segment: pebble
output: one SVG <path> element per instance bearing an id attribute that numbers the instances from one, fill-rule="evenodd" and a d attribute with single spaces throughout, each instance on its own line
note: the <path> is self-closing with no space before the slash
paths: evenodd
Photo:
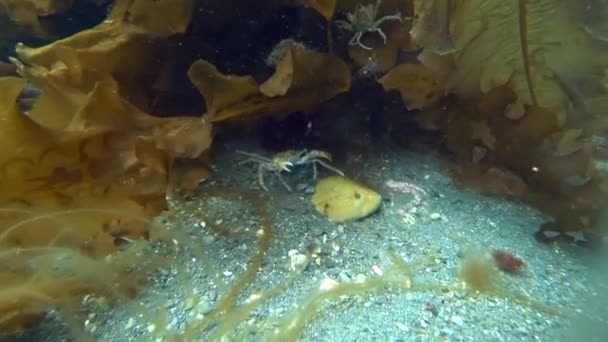
<path id="1" fill-rule="evenodd" d="M 351 278 L 347 275 L 345 271 L 341 270 L 338 276 L 338 281 L 343 283 L 347 283 L 351 281 Z"/>
<path id="2" fill-rule="evenodd" d="M 305 255 L 300 253 L 296 250 L 290 250 L 288 253 L 290 260 L 290 268 L 292 271 L 299 270 L 303 270 L 306 266 L 308 263 L 308 257 Z"/>
<path id="3" fill-rule="evenodd" d="M 184 302 L 184 309 L 187 311 L 191 310 L 194 306 L 196 303 L 196 298 L 192 297 L 187 297 Z"/>
<path id="4" fill-rule="evenodd" d="M 127 330 L 128 330 L 132 327 L 133 327 L 135 322 L 133 318 L 129 318 L 126 324 L 124 329 Z"/>
<path id="5" fill-rule="evenodd" d="M 442 218 L 440 213 L 435 212 L 430 215 L 430 219 L 433 220 L 440 220 Z"/>
<path id="6" fill-rule="evenodd" d="M 514 332 L 518 335 L 523 336 L 527 336 L 529 334 L 529 330 L 525 327 L 519 327 L 514 330 Z"/>
<path id="7" fill-rule="evenodd" d="M 355 283 L 360 283 L 358 284 L 364 283 L 367 279 L 367 278 L 364 273 L 360 273 L 355 276 Z"/>
<path id="8" fill-rule="evenodd" d="M 178 324 L 178 318 L 176 316 L 172 317 L 172 318 L 167 326 L 167 329 L 171 330 L 176 328 Z"/>
<path id="9" fill-rule="evenodd" d="M 203 300 L 197 305 L 197 309 L 196 311 L 201 314 L 205 315 L 212 311 L 213 307 L 209 302 Z"/>
<path id="10" fill-rule="evenodd" d="M 454 333 L 454 331 L 450 329 L 445 328 L 440 330 L 440 335 L 443 336 L 452 336 Z"/>
<path id="11" fill-rule="evenodd" d="M 401 331 L 409 332 L 410 331 L 409 327 L 405 324 L 398 322 L 396 322 L 396 327 Z"/>
<path id="12" fill-rule="evenodd" d="M 461 327 L 465 324 L 464 323 L 463 319 L 459 316 L 452 316 L 451 318 L 451 322 Z"/>

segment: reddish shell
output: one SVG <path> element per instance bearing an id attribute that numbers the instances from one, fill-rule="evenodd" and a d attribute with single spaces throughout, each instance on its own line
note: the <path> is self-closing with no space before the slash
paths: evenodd
<path id="1" fill-rule="evenodd" d="M 497 265 L 499 269 L 505 272 L 512 273 L 518 273 L 525 267 L 525 263 L 521 259 L 510 253 L 503 250 L 494 250 L 492 254 Z"/>

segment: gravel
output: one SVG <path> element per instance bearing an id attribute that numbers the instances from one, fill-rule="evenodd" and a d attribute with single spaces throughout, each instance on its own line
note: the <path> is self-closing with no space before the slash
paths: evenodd
<path id="1" fill-rule="evenodd" d="M 385 275 L 395 255 L 410 266 L 411 273 L 397 282 L 366 291 L 324 300 L 299 333 L 289 337 L 301 341 L 458 341 L 599 339 L 602 333 L 580 328 L 589 323 L 606 326 L 606 305 L 590 305 L 600 300 L 606 302 L 606 278 L 597 276 L 600 269 L 592 252 L 573 245 L 541 245 L 531 235 L 548 218 L 524 204 L 497 197 L 483 196 L 457 187 L 446 173 L 444 164 L 434 155 L 391 146 L 366 146 L 345 156 L 337 156 L 337 164 L 347 175 L 378 190 L 385 199 L 379 212 L 360 221 L 335 224 L 318 215 L 311 204 L 311 175 L 306 168 L 284 177 L 297 190 L 290 193 L 269 173 L 265 179 L 270 192 L 265 194 L 256 183 L 256 168 L 236 165 L 232 151 L 239 149 L 257 152 L 247 140 L 216 145 L 216 168 L 213 178 L 205 183 L 201 190 L 223 187 L 236 188 L 256 194 L 273 222 L 273 237 L 256 276 L 236 297 L 237 304 L 251 303 L 270 289 L 279 288 L 297 269 L 301 271 L 286 288 L 271 296 L 249 313 L 233 318 L 246 340 L 260 341 L 274 334 L 273 329 L 306 303 L 320 286 L 331 288 L 337 284 L 363 283 Z M 193 197 L 188 201 L 175 201 L 171 210 L 179 220 L 166 224 L 170 230 L 182 232 L 189 240 L 180 250 L 175 267 L 153 272 L 146 291 L 131 304 L 110 305 L 92 296 L 84 300 L 82 325 L 87 336 L 99 341 L 149 340 L 156 341 L 171 340 L 190 323 L 204 321 L 224 297 L 228 288 L 245 274 L 256 252 L 257 242 L 262 234 L 259 210 L 244 201 L 243 196 L 222 194 Z M 499 289 L 490 293 L 477 293 L 465 289 L 458 277 L 458 269 L 464 255 L 471 250 L 491 250 L 498 248 L 512 252 L 525 261 L 526 267 L 521 274 L 501 274 Z M 71 338 L 60 313 L 52 312 L 42 326 L 21 336 L 22 340 L 55 341 Z M 216 325 L 205 328 L 199 337 L 201 341 L 209 340 L 213 329 L 217 329 L 224 320 L 218 320 Z M 399 190 L 387 186 L 386 181 L 393 181 L 416 186 Z M 350 156 L 357 156 L 356 169 L 348 169 Z M 417 189 L 417 195 L 407 191 Z"/>

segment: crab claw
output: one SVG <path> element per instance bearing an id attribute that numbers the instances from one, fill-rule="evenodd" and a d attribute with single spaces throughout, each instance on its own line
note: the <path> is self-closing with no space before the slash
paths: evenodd
<path id="1" fill-rule="evenodd" d="M 294 164 L 290 162 L 283 162 L 285 163 L 281 163 L 280 167 L 281 171 L 291 172 L 290 168 L 288 167 L 292 167 Z"/>

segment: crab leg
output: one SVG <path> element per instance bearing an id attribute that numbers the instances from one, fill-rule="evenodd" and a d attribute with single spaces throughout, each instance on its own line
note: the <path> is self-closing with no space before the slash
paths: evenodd
<path id="1" fill-rule="evenodd" d="M 349 40 L 349 45 L 353 46 L 359 44 L 358 41 L 360 35 L 361 34 L 357 33 Z"/>
<path id="2" fill-rule="evenodd" d="M 382 38 L 385 45 L 387 42 L 387 38 L 383 31 L 379 28 L 375 28 L 372 32 L 377 32 Z"/>
<path id="3" fill-rule="evenodd" d="M 377 27 L 382 23 L 385 21 L 390 20 L 396 20 L 402 22 L 403 22 L 403 18 L 402 18 L 400 13 L 396 13 L 398 14 L 384 16 L 374 23 L 374 26 Z"/>
<path id="4" fill-rule="evenodd" d="M 275 172 L 277 176 L 277 177 L 281 182 L 288 190 L 289 191 L 291 192 L 292 190 L 290 186 L 288 185 L 279 172 Z"/>
<path id="5" fill-rule="evenodd" d="M 260 164 L 258 167 L 258 181 L 261 187 L 267 192 L 268 192 L 268 190 L 264 182 L 264 165 Z"/>
<path id="6" fill-rule="evenodd" d="M 247 158 L 238 162 L 238 165 L 241 165 L 246 164 L 252 162 L 258 162 L 260 161 L 253 158 Z"/>
<path id="7" fill-rule="evenodd" d="M 318 163 L 328 169 L 342 176 L 344 176 L 344 173 L 338 169 L 321 160 L 317 159 L 316 158 L 313 162 L 313 166 L 315 166 L 315 179 L 316 177 L 316 163 Z"/>
<path id="8" fill-rule="evenodd" d="M 344 20 L 335 20 L 335 22 L 338 28 L 345 30 L 352 31 L 353 29 L 352 25 Z"/>
<path id="9" fill-rule="evenodd" d="M 363 34 L 362 32 L 358 32 L 353 38 L 354 39 L 356 44 L 351 44 L 353 45 L 357 45 L 364 49 L 368 50 L 372 50 L 372 48 L 363 44 L 361 41 Z"/>
<path id="10" fill-rule="evenodd" d="M 258 155 L 259 154 L 250 153 L 242 151 L 235 151 L 238 153 L 248 157 L 250 157 L 238 163 L 240 164 L 244 164 L 244 163 L 253 161 L 258 162 L 265 162 L 269 163 L 273 161 L 272 160 L 268 158 Z"/>

